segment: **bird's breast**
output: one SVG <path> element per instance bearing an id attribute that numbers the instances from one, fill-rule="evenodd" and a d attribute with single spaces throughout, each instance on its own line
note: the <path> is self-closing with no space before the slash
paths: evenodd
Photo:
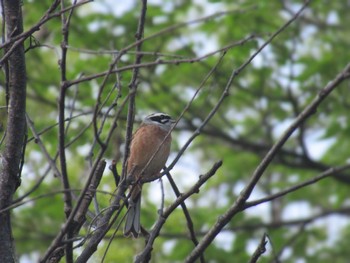
<path id="1" fill-rule="evenodd" d="M 128 173 L 133 167 L 137 167 L 137 171 L 134 176 L 139 176 L 138 172 L 139 173 L 144 169 L 143 177 L 150 177 L 160 172 L 160 171 L 164 166 L 166 162 L 170 152 L 171 138 L 171 134 L 166 138 L 168 132 L 156 126 L 151 125 L 147 125 L 139 128 L 134 135 L 131 145 L 130 151 L 130 155 L 128 163 Z M 152 156 L 154 158 L 151 160 Z"/>

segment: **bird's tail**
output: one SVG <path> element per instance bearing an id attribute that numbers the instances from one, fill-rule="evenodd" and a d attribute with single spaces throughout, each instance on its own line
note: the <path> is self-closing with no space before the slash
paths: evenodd
<path id="1" fill-rule="evenodd" d="M 129 204 L 128 211 L 126 217 L 124 229 L 124 236 L 130 237 L 128 236 L 132 235 L 134 238 L 138 238 L 140 234 L 141 230 L 140 219 L 141 199 L 141 193 L 134 201 L 131 197 L 129 200 Z"/>

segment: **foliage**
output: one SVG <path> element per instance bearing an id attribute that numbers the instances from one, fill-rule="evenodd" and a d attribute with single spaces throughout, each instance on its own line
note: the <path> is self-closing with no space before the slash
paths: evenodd
<path id="1" fill-rule="evenodd" d="M 181 192 L 186 192 L 201 174 L 206 173 L 215 161 L 223 160 L 223 166 L 205 185 L 198 194 L 191 196 L 186 202 L 199 240 L 235 201 L 262 159 L 288 126 L 318 94 L 349 62 L 349 4 L 344 1 L 312 1 L 301 16 L 283 31 L 236 76 L 223 103 L 210 121 L 201 131 L 171 172 Z M 296 13 L 305 1 L 168 1 L 149 1 L 146 16 L 142 63 L 154 63 L 140 68 L 136 98 L 136 123 L 149 112 L 160 111 L 178 117 L 200 87 L 198 94 L 176 127 L 170 163 L 184 144 L 218 103 L 232 72 L 239 69 L 272 35 Z M 264 232 L 270 237 L 267 250 L 260 262 L 272 262 L 275 256 L 284 262 L 327 262 L 335 257 L 344 263 L 349 257 L 347 242 L 349 223 L 349 172 L 345 171 L 267 203 L 252 207 L 234 217 L 204 253 L 207 262 L 225 262 L 234 257 L 236 262 L 247 262 Z M 99 151 L 92 122 L 98 92 L 104 77 L 96 77 L 86 81 L 77 80 L 107 71 L 118 52 L 134 42 L 141 6 L 137 0 L 124 4 L 106 0 L 90 2 L 75 9 L 70 22 L 67 62 L 67 81 L 78 81 L 68 88 L 66 95 L 66 148 L 68 171 L 71 187 L 78 194 Z M 349 111 L 348 80 L 339 85 L 318 109 L 289 139 L 260 179 L 249 200 L 254 200 L 276 193 L 312 178 L 329 168 L 347 164 L 349 154 Z M 19 257 L 31 256 L 34 261 L 38 253 L 43 254 L 57 233 L 64 219 L 64 214 L 60 180 L 50 168 L 48 162 L 29 128 L 21 187 L 17 191 L 16 199 L 33 190 L 25 200 L 41 197 L 13 209 L 13 231 Z M 61 57 L 61 22 L 58 17 L 48 21 L 26 41 L 27 93 L 27 113 L 50 157 L 55 160 L 58 150 L 57 102 L 61 85 L 61 72 L 58 64 Z M 188 237 L 187 223 L 180 207 L 167 220 L 155 242 L 152 253 L 152 262 L 182 262 L 195 246 Z M 108 113 L 100 138 L 105 139 L 113 124 L 113 118 L 127 95 L 133 72 L 131 68 L 110 76 L 100 97 L 101 113 L 98 119 L 99 128 Z M 119 222 L 120 218 L 93 256 L 92 262 L 99 262 L 106 251 L 106 262 L 130 262 L 144 247 L 144 239 L 133 240 L 125 239 L 119 230 L 108 248 L 108 243 Z M 116 159 L 118 171 L 122 169 L 127 110 L 125 106 L 104 157 L 109 163 Z M 141 223 L 149 230 L 157 219 L 160 204 L 159 183 L 145 186 Z M 49 4 L 23 0 L 25 30 L 29 30 L 48 9 Z M 111 172 L 106 169 L 96 197 L 101 209 L 106 208 L 116 187 Z M 117 68 L 133 65 L 135 60 L 135 48 L 127 52 L 118 63 Z M 172 204 L 176 197 L 164 177 L 166 205 Z M 6 125 L 4 109 L 0 108 L 0 138 L 4 135 Z M 0 106 L 5 104 L 5 79 L 1 73 Z M 230 47 L 219 64 L 221 52 L 211 53 L 242 40 L 240 45 Z M 217 63 L 217 68 L 201 88 L 203 80 Z M 84 227 L 80 234 L 85 237 L 90 229 Z M 32 188 L 43 177 L 45 178 L 37 189 Z M 210 54 L 200 61 L 193 59 Z M 118 104 L 107 112 L 114 101 Z"/>

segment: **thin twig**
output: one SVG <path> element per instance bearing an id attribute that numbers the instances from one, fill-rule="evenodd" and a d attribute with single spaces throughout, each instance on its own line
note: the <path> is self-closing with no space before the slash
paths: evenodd
<path id="1" fill-rule="evenodd" d="M 84 198 L 76 213 L 74 219 L 75 224 L 76 222 L 76 226 L 73 226 L 73 232 L 77 234 L 80 228 L 86 220 L 86 216 L 85 216 L 88 210 L 88 208 L 94 196 L 95 196 L 96 190 L 100 182 L 106 165 L 106 161 L 105 160 L 101 160 L 98 165 L 96 169 L 93 177 L 88 188 L 88 191 L 84 194 Z"/>
<path id="2" fill-rule="evenodd" d="M 91 182 L 98 165 L 104 154 L 106 149 L 101 149 L 96 156 L 96 160 L 91 168 L 90 173 L 88 177 L 84 187 L 81 192 L 75 206 L 72 211 L 69 217 L 64 224 L 40 261 L 41 263 L 47 262 L 54 251 L 58 247 L 62 245 L 62 242 L 67 230 L 71 225 L 72 221 L 80 206 Z M 108 133 L 105 143 L 108 144 L 108 143 L 112 137 L 114 130 L 116 127 L 116 123 L 119 118 L 121 113 L 129 99 L 129 96 L 126 96 L 115 115 L 113 120 L 113 124 Z M 110 216 L 111 215 L 107 216 L 109 220 Z M 81 262 L 86 262 L 85 260 Z M 96 246 L 97 249 L 97 243 Z"/>
<path id="3" fill-rule="evenodd" d="M 347 165 L 339 166 L 341 167 L 330 168 L 324 172 L 317 176 L 301 183 L 284 190 L 268 196 L 254 201 L 246 202 L 243 206 L 244 210 L 253 206 L 255 206 L 281 197 L 292 192 L 294 192 L 300 189 L 315 183 L 330 176 L 332 176 L 338 173 L 346 170 L 350 168 L 350 164 L 345 164 Z"/>
<path id="4" fill-rule="evenodd" d="M 233 206 L 230 207 L 225 213 L 208 232 L 200 242 L 198 246 L 193 250 L 187 258 L 185 262 L 193 262 L 209 245 L 215 237 L 228 222 L 238 213 L 242 210 L 246 201 L 249 197 L 252 191 L 268 166 L 284 144 L 295 130 L 307 119 L 316 112 L 316 110 L 323 101 L 336 87 L 346 79 L 350 77 L 350 65 L 349 63 L 338 76 L 319 92 L 315 99 L 306 107 L 287 129 L 280 138 L 273 146 L 255 170 L 251 179 L 238 198 Z"/>
<path id="5" fill-rule="evenodd" d="M 187 227 L 192 241 L 195 246 L 198 244 L 198 240 L 195 233 L 194 228 L 193 222 L 189 212 L 185 203 L 186 202 L 182 202 L 181 205 L 181 207 L 182 209 L 187 222 Z M 177 186 L 170 173 L 168 172 L 167 171 L 166 175 L 173 190 L 177 198 L 181 196 L 181 194 Z M 201 255 L 200 257 L 200 261 L 203 263 L 205 263 L 205 260 L 204 255 Z"/>
<path id="6" fill-rule="evenodd" d="M 67 170 L 67 166 L 65 148 L 66 129 L 65 126 L 65 104 L 67 87 L 66 86 L 67 76 L 66 78 L 67 70 L 67 47 L 69 39 L 69 33 L 70 19 L 73 13 L 74 8 L 70 10 L 67 17 L 66 16 L 65 12 L 62 12 L 65 7 L 64 0 L 61 0 L 61 27 L 62 34 L 61 51 L 60 67 L 61 73 L 61 85 L 59 98 L 58 103 L 59 120 L 58 131 L 58 139 L 59 155 L 61 170 L 61 179 L 63 186 L 64 190 L 70 190 L 70 185 Z M 70 191 L 66 191 L 64 197 L 64 211 L 67 219 L 68 219 L 72 210 L 72 196 Z M 73 246 L 71 242 L 66 244 L 65 248 L 66 254 L 66 263 L 73 263 Z M 66 234 L 66 239 L 68 240 L 73 238 L 73 229 L 69 228 Z M 77 1 L 78 0 L 74 0 L 72 5 L 75 6 Z M 55 259 L 59 258 L 58 255 Z"/>
<path id="7" fill-rule="evenodd" d="M 130 145 L 132 137 L 132 133 L 135 113 L 135 98 L 137 90 L 137 81 L 139 72 L 139 68 L 133 68 L 133 73 L 132 78 L 129 84 L 129 90 L 130 98 L 127 116 L 127 126 L 126 131 L 125 150 L 122 173 L 122 180 L 126 179 L 127 162 L 128 156 L 129 158 Z M 136 46 L 136 51 L 139 52 L 142 50 L 142 45 L 143 41 L 139 41 L 143 39 L 143 38 L 147 7 L 147 0 L 143 0 L 142 3 L 140 16 L 137 31 L 135 36 L 138 43 Z M 142 55 L 138 54 L 135 58 L 135 64 L 141 64 Z M 116 58 L 116 60 L 119 60 L 123 54 L 122 52 Z M 124 52 L 128 49 L 124 49 Z"/>
<path id="8" fill-rule="evenodd" d="M 256 37 L 255 35 L 251 35 L 239 41 L 237 41 L 224 47 L 208 53 L 202 56 L 193 58 L 185 59 L 166 60 L 158 59 L 154 61 L 128 65 L 126 66 L 117 68 L 99 73 L 88 75 L 84 77 L 79 79 L 73 80 L 67 82 L 67 86 L 69 87 L 78 83 L 83 82 L 89 81 L 97 78 L 104 77 L 113 73 L 118 73 L 135 69 L 146 68 L 153 67 L 159 65 L 177 65 L 185 63 L 193 63 L 202 61 L 216 54 L 224 52 L 234 47 L 240 46 L 251 40 L 255 39 Z M 116 59 L 120 59 L 120 57 L 125 53 L 120 53 Z"/>
<path id="9" fill-rule="evenodd" d="M 56 163 L 55 162 L 56 158 L 53 159 L 48 152 L 44 144 L 41 140 L 41 139 L 36 130 L 33 122 L 30 118 L 28 114 L 26 112 L 26 116 L 27 124 L 33 134 L 35 141 L 39 146 L 49 164 L 49 165 L 56 176 L 61 177 L 61 174 L 57 167 Z"/>
<path id="10" fill-rule="evenodd" d="M 10 45 L 13 44 L 10 49 L 8 49 L 4 55 L 0 60 L 0 68 L 1 68 L 3 64 L 14 51 L 16 48 L 23 44 L 24 41 L 29 37 L 36 31 L 40 30 L 40 27 L 44 24 L 49 20 L 60 16 L 64 13 L 69 11 L 79 6 L 83 5 L 92 1 L 93 0 L 80 1 L 78 4 L 70 6 L 64 9 L 59 12 L 51 14 L 51 13 L 57 6 L 57 4 L 61 1 L 59 0 L 55 0 L 55 1 L 52 5 L 37 24 L 33 26 L 27 31 L 15 37 L 13 37 L 8 41 L 0 46 L 0 50 L 1 49 Z"/>
<path id="11" fill-rule="evenodd" d="M 264 233 L 259 243 L 250 260 L 249 263 L 256 263 L 261 256 L 262 254 L 266 252 L 266 248 L 267 240 L 266 241 L 267 236 L 266 233 Z"/>
<path id="12" fill-rule="evenodd" d="M 190 107 L 198 94 L 204 86 L 213 73 L 215 72 L 225 56 L 227 52 L 223 52 L 214 66 L 208 73 L 204 78 L 195 92 L 179 116 L 174 124 L 165 137 L 156 150 L 150 158 L 147 163 L 139 174 L 143 174 L 144 172 L 153 160 L 160 149 L 171 133 L 175 128 L 180 120 Z M 200 130 L 208 123 L 209 119 L 207 117 L 207 120 L 203 122 L 193 135 L 189 138 L 185 144 L 178 153 L 177 155 L 168 168 L 164 169 L 163 173 L 161 173 L 161 177 L 172 169 L 193 140 L 201 133 L 197 130 Z M 139 177 L 135 184 L 139 183 L 144 183 L 148 182 L 153 181 L 160 177 L 140 178 Z"/>
<path id="13" fill-rule="evenodd" d="M 257 182 L 260 178 L 262 174 L 272 160 L 275 155 L 292 133 L 299 125 L 303 121 L 313 112 L 314 108 L 311 108 L 311 111 L 307 110 L 305 116 L 304 115 L 293 123 L 290 128 L 274 146 L 265 157 L 254 173 L 250 181 L 237 200 L 234 205 L 230 207 L 228 211 L 221 216 L 200 242 L 192 251 L 187 258 L 185 262 L 194 262 L 204 251 L 211 243 L 220 231 L 232 218 L 236 214 L 241 211 L 242 207 L 250 195 Z M 218 103 L 219 105 L 225 97 L 228 95 L 228 91 L 235 76 L 241 72 L 270 42 L 284 30 L 294 21 L 296 20 L 301 13 L 311 1 L 306 1 L 299 11 L 267 40 L 245 63 L 237 70 L 232 73 L 228 82 L 227 87 L 224 92 Z M 316 103 L 315 108 L 316 108 L 323 99 L 322 99 Z"/>
<path id="14" fill-rule="evenodd" d="M 153 227 L 146 245 L 144 249 L 141 253 L 136 256 L 135 263 L 147 262 L 145 259 L 149 258 L 149 254 L 152 250 L 154 242 L 166 220 L 177 207 L 182 203 L 189 197 L 194 194 L 198 193 L 202 185 L 208 181 L 217 171 L 222 165 L 222 160 L 213 165 L 211 169 L 204 175 L 200 175 L 198 181 L 185 193 L 181 195 L 165 210 L 163 214 L 159 215 L 159 217 L 157 221 Z"/>

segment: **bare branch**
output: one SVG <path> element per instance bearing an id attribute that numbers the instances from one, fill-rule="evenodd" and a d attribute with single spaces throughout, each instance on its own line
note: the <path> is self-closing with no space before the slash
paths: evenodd
<path id="1" fill-rule="evenodd" d="M 6 59 L 8 67 L 7 75 L 8 85 L 8 112 L 5 145 L 2 154 L 0 154 L 0 210 L 11 205 L 14 193 L 20 184 L 20 172 L 21 160 L 23 157 L 23 151 L 25 143 L 26 125 L 25 117 L 26 97 L 26 71 L 24 51 L 23 43 L 15 47 L 13 45 L 8 48 L 13 50 L 10 56 Z M 17 0 L 11 1 L 2 1 L 3 11 L 3 20 L 6 25 L 6 41 L 15 37 L 23 32 L 23 27 L 21 1 Z M 16 258 L 11 227 L 11 220 L 9 210 L 7 212 L 0 214 L 0 257 L 3 262 L 15 262 Z"/>
<path id="2" fill-rule="evenodd" d="M 158 219 L 155 225 L 151 231 L 145 247 L 143 251 L 135 258 L 135 263 L 147 262 L 147 260 L 150 256 L 150 252 L 152 251 L 153 244 L 156 238 L 157 238 L 162 227 L 165 223 L 167 219 L 175 209 L 189 197 L 194 194 L 199 192 L 201 186 L 211 178 L 222 165 L 222 161 L 218 161 L 220 162 L 215 163 L 211 169 L 205 174 L 199 176 L 199 180 L 184 194 L 180 195 L 164 212 L 165 213 L 160 214 Z"/>
<path id="3" fill-rule="evenodd" d="M 266 155 L 254 172 L 252 177 L 248 184 L 241 193 L 239 197 L 236 201 L 208 232 L 200 242 L 198 246 L 193 250 L 186 260 L 186 262 L 193 262 L 205 250 L 220 231 L 234 216 L 242 210 L 246 201 L 249 197 L 252 191 L 264 172 L 275 156 L 294 131 L 307 119 L 315 113 L 318 107 L 330 93 L 346 79 L 350 77 L 350 63 L 344 69 L 337 77 L 321 90 L 314 100 L 304 109 L 284 133 L 278 141 L 277 141 Z"/>
<path id="4" fill-rule="evenodd" d="M 266 252 L 266 248 L 267 240 L 266 241 L 267 236 L 266 233 L 264 233 L 259 243 L 250 260 L 249 263 L 256 263 L 261 256 L 262 254 Z"/>
<path id="5" fill-rule="evenodd" d="M 35 141 L 39 146 L 44 155 L 48 162 L 52 170 L 56 176 L 61 177 L 61 174 L 57 167 L 56 163 L 55 162 L 56 158 L 52 159 L 45 147 L 45 146 L 41 140 L 40 137 L 35 129 L 33 121 L 32 121 L 28 115 L 29 114 L 26 114 L 27 124 L 30 129 L 32 132 L 35 139 Z"/>
<path id="6" fill-rule="evenodd" d="M 38 23 L 32 27 L 32 28 L 25 32 L 16 36 L 9 41 L 5 42 L 4 44 L 0 45 L 0 49 L 5 48 L 11 45 L 11 46 L 0 60 L 0 68 L 1 68 L 4 62 L 14 51 L 17 47 L 21 46 L 26 39 L 31 36 L 34 32 L 39 30 L 41 26 L 47 22 L 48 20 L 61 16 L 63 12 L 64 13 L 70 10 L 87 3 L 93 1 L 91 0 L 81 1 L 76 5 L 72 5 L 64 9 L 59 12 L 51 14 L 57 7 L 60 0 L 55 0 L 55 1 L 47 11 Z"/>
<path id="7" fill-rule="evenodd" d="M 319 105 L 332 91 L 336 87 L 349 76 L 350 70 L 350 64 L 345 67 L 345 69 L 319 93 L 314 100 L 308 107 L 306 107 L 285 132 L 279 140 L 277 141 L 264 158 L 255 171 L 250 181 L 240 195 L 238 199 L 235 203 L 217 222 L 209 231 L 187 258 L 185 262 L 192 262 L 198 258 L 209 245 L 220 231 L 237 213 L 241 211 L 244 204 L 249 197 L 256 184 L 274 157 L 293 132 L 309 117 L 314 113 Z M 306 1 L 299 11 L 284 25 L 271 37 L 270 41 L 292 23 L 306 7 L 310 1 Z M 267 46 L 266 42 L 262 47 Z"/>
<path id="8" fill-rule="evenodd" d="M 78 198 L 76 205 L 73 209 L 69 217 L 66 221 L 48 249 L 43 257 L 40 262 L 47 262 L 51 255 L 56 249 L 62 245 L 63 241 L 62 241 L 68 229 L 71 225 L 76 214 L 79 210 L 80 205 L 83 201 L 84 197 L 93 178 L 99 163 L 102 159 L 106 149 L 104 148 L 97 153 L 96 159 L 91 168 L 90 173 L 88 177 L 84 187 Z M 116 123 L 119 118 L 121 113 L 129 99 L 129 96 L 127 96 L 123 101 L 119 107 L 118 111 L 117 111 L 113 120 L 113 124 L 109 131 L 108 135 L 104 144 L 108 144 L 116 127 Z M 106 221 L 103 221 L 108 223 L 108 221 L 113 213 L 114 210 L 112 209 L 111 213 L 106 216 Z M 96 235 L 101 234 L 97 230 L 98 233 Z M 86 262 L 85 260 L 81 262 Z M 96 247 L 97 247 L 97 242 Z"/>
<path id="9" fill-rule="evenodd" d="M 198 242 L 195 232 L 192 219 L 185 203 L 186 202 L 183 202 L 180 204 L 187 222 L 187 227 L 192 241 L 195 246 L 199 243 Z M 178 199 L 181 195 L 181 194 L 177 186 L 170 173 L 168 172 L 167 171 L 166 175 L 175 194 Z M 202 254 L 200 257 L 200 261 L 203 263 L 205 262 L 204 256 Z"/>
<path id="10" fill-rule="evenodd" d="M 219 53 L 223 53 L 234 47 L 240 46 L 251 40 L 256 38 L 256 35 L 251 35 L 239 41 L 237 41 L 217 50 L 208 53 L 202 56 L 193 58 L 185 59 L 166 60 L 158 59 L 152 62 L 147 62 L 129 65 L 122 67 L 117 68 L 103 72 L 86 76 L 75 80 L 68 81 L 67 86 L 69 87 L 78 83 L 92 80 L 98 78 L 107 76 L 113 73 L 118 73 L 130 70 L 152 67 L 158 65 L 177 65 L 185 63 L 191 63 L 203 61 L 207 58 Z M 120 50 L 120 54 L 116 57 L 115 61 L 121 57 L 126 51 L 122 54 Z M 137 54 L 141 55 L 143 54 L 138 52 Z M 251 62 L 249 61 L 248 65 Z"/>
<path id="11" fill-rule="evenodd" d="M 243 207 L 244 210 L 250 207 L 258 205 L 281 197 L 285 195 L 315 183 L 321 180 L 330 176 L 333 176 L 340 172 L 341 172 L 350 168 L 350 164 L 346 165 L 329 169 L 317 176 L 299 184 L 291 187 L 287 189 L 274 194 L 273 194 L 261 199 L 249 202 L 245 202 L 244 206 Z"/>
<path id="12" fill-rule="evenodd" d="M 113 223 L 120 213 L 125 204 L 122 200 L 124 199 L 124 194 L 127 188 L 125 181 L 122 181 L 119 185 L 115 197 L 112 202 L 110 206 L 106 209 L 105 213 L 102 218 L 98 220 L 98 225 L 96 229 L 85 246 L 84 249 L 77 259 L 75 263 L 84 263 L 88 261 L 88 260 L 97 249 L 98 244 L 99 244 L 106 234 L 111 227 Z M 111 220 L 111 218 L 117 209 L 118 211 L 116 216 Z"/>

